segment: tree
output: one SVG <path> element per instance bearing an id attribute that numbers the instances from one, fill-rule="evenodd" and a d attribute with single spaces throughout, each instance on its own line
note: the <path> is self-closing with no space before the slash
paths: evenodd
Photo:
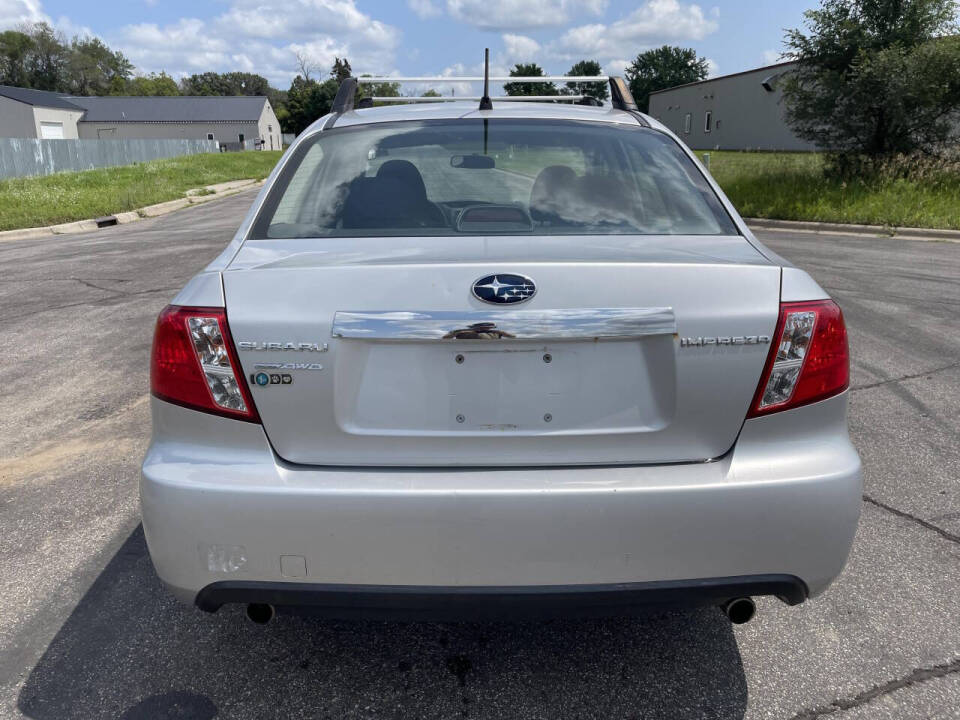
<path id="1" fill-rule="evenodd" d="M 595 82 L 585 83 L 567 82 L 565 87 L 561 92 L 565 95 L 582 95 L 592 97 L 602 102 L 608 99 L 609 95 L 607 84 Z M 603 74 L 600 62 L 584 60 L 574 64 L 568 72 L 567 76 L 597 76 Z"/>
<path id="2" fill-rule="evenodd" d="M 331 72 L 331 77 L 339 84 L 344 80 L 352 76 L 352 69 L 349 62 L 346 58 L 341 59 L 336 57 Z"/>
<path id="3" fill-rule="evenodd" d="M 74 37 L 71 43 L 68 55 L 65 78 L 66 90 L 74 94 L 86 96 L 91 95 L 104 95 L 123 89 L 133 72 L 133 65 L 120 51 L 113 51 L 98 38 L 82 37 Z"/>
<path id="4" fill-rule="evenodd" d="M 332 78 L 322 83 L 312 80 L 307 80 L 298 75 L 293 81 L 287 93 L 287 109 L 288 114 L 286 131 L 299 134 L 320 117 L 329 113 L 338 89 L 337 81 Z"/>
<path id="5" fill-rule="evenodd" d="M 380 82 L 381 83 L 361 84 L 358 85 L 355 101 L 358 101 L 364 97 L 401 97 L 400 83 Z M 368 74 L 363 77 L 371 77 Z"/>
<path id="6" fill-rule="evenodd" d="M 200 74 L 194 74 L 181 81 L 181 90 L 184 95 L 253 96 L 269 96 L 271 89 L 267 80 L 262 76 L 256 74 L 243 72 L 217 73 L 213 71 Z"/>
<path id="7" fill-rule="evenodd" d="M 960 114 L 960 39 L 954 34 L 957 9 L 954 0 L 822 0 L 820 8 L 805 12 L 807 32 L 800 29 L 789 30 L 786 37 L 787 57 L 798 64 L 783 80 L 787 121 L 798 136 L 833 151 L 835 159 L 863 156 L 880 157 L 919 150 L 930 154 L 958 138 L 956 121 Z"/>
<path id="8" fill-rule="evenodd" d="M 35 46 L 31 37 L 25 33 L 13 29 L 0 33 L 0 84 L 19 87 L 30 87 L 30 58 Z"/>
<path id="9" fill-rule="evenodd" d="M 631 65 L 626 68 L 625 73 L 632 94 L 640 110 L 647 113 L 649 107 L 649 97 L 652 92 L 706 79 L 709 69 L 707 60 L 699 57 L 694 49 L 663 45 L 662 47 L 646 51 L 638 55 Z"/>
<path id="10" fill-rule="evenodd" d="M 47 23 L 37 23 L 26 28 L 26 33 L 30 36 L 33 46 L 28 59 L 28 67 L 29 87 L 50 91 L 68 91 L 67 68 L 69 53 L 62 36 L 55 32 Z"/>
<path id="11" fill-rule="evenodd" d="M 530 83 L 506 83 L 503 88 L 507 95 L 514 96 L 537 96 L 558 95 L 560 90 L 551 82 L 532 82 Z M 510 77 L 540 77 L 545 75 L 543 69 L 535 63 L 518 63 L 510 71 Z"/>
<path id="12" fill-rule="evenodd" d="M 164 72 L 162 73 L 137 76 L 128 81 L 124 89 L 123 94 L 135 96 L 176 96 L 180 94 L 177 84 L 171 77 Z"/>
<path id="13" fill-rule="evenodd" d="M 317 64 L 305 53 L 301 51 L 297 51 L 295 54 L 298 68 L 300 71 L 300 75 L 307 81 L 311 81 L 311 76 L 317 69 Z"/>
<path id="14" fill-rule="evenodd" d="M 182 95 L 199 96 L 207 96 L 226 95 L 230 94 L 229 89 L 219 73 L 211 72 L 191 75 L 182 79 L 180 83 L 180 90 Z"/>

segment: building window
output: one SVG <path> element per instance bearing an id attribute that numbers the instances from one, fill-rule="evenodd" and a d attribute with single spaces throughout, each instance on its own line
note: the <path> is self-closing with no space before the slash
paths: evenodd
<path id="1" fill-rule="evenodd" d="M 692 114 L 690 113 L 685 114 L 683 130 L 684 134 L 690 134 L 692 125 Z"/>
<path id="2" fill-rule="evenodd" d="M 210 140 L 214 140 L 215 138 L 214 133 L 207 133 L 207 139 Z"/>
<path id="3" fill-rule="evenodd" d="M 268 132 L 272 132 L 272 125 L 268 125 Z"/>
<path id="4" fill-rule="evenodd" d="M 711 132 L 712 128 L 712 111 L 706 111 L 705 116 L 704 128 L 704 132 L 707 133 Z"/>

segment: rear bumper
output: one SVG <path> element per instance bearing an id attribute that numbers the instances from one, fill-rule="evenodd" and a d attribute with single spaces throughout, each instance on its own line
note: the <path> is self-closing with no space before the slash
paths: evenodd
<path id="1" fill-rule="evenodd" d="M 492 606 L 581 608 L 714 601 L 742 594 L 775 594 L 796 602 L 823 591 L 842 569 L 852 542 L 861 504 L 860 461 L 845 431 L 845 394 L 817 404 L 747 422 L 733 450 L 716 462 L 656 466 L 481 469 L 308 468 L 288 465 L 275 457 L 260 426 L 208 416 L 153 399 L 154 438 L 143 465 L 141 495 L 145 534 L 158 575 L 180 599 L 212 609 L 227 601 L 308 604 L 335 611 L 367 608 L 367 614 L 392 607 L 430 616 L 442 615 L 442 608 Z"/>
<path id="2" fill-rule="evenodd" d="M 697 580 L 596 585 L 514 587 L 472 587 L 466 588 L 350 585 L 320 585 L 309 583 L 239 581 L 219 581 L 205 587 L 198 593 L 195 602 L 200 609 L 213 613 L 227 603 L 257 603 L 310 609 L 313 614 L 336 618 L 456 620 L 538 618 L 569 615 L 596 617 L 619 615 L 654 606 L 682 606 L 719 605 L 733 598 L 773 594 L 792 606 L 803 602 L 809 593 L 801 579 L 787 575 L 766 575 L 746 577 L 714 578 Z"/>

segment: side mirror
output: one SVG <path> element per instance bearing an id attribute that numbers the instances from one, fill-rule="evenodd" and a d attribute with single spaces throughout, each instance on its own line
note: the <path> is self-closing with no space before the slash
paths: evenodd
<path id="1" fill-rule="evenodd" d="M 468 169 L 491 169 L 495 168 L 495 161 L 493 157 L 475 154 L 469 155 L 455 155 L 450 157 L 450 167 Z"/>

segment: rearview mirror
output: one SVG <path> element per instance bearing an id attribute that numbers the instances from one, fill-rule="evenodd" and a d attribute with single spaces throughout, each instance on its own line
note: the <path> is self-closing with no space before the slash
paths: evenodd
<path id="1" fill-rule="evenodd" d="M 474 169 L 491 169 L 495 168 L 495 161 L 493 157 L 475 154 L 469 155 L 455 155 L 450 157 L 450 165 L 455 168 Z"/>

